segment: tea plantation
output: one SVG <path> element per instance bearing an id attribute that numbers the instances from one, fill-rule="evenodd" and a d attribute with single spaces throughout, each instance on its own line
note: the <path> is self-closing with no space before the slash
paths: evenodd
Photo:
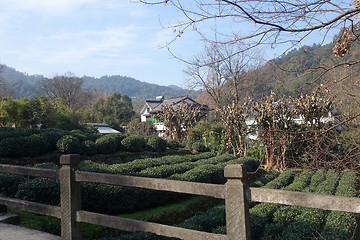
<path id="1" fill-rule="evenodd" d="M 272 204 L 251 202 L 250 214 L 252 239 L 356 239 L 355 234 L 357 226 L 356 218 L 354 214 Z M 110 164 L 100 163 L 88 160 L 80 162 L 80 170 L 85 171 L 98 172 L 156 178 L 162 178 L 178 180 L 222 184 L 226 182 L 223 173 L 224 167 L 229 164 L 244 163 L 250 173 L 258 169 L 259 163 L 255 158 L 238 158 L 227 154 L 218 156 L 209 152 L 194 155 L 175 156 L 166 156 L 159 158 L 143 158 L 124 163 Z M 351 170 L 340 173 L 330 170 L 321 169 L 315 172 L 307 170 L 287 170 L 280 174 L 275 171 L 267 172 L 261 169 L 250 175 L 250 186 L 293 191 L 311 192 L 315 193 L 351 197 L 356 197 L 356 175 Z M 135 212 L 144 209 L 149 209 L 190 198 L 190 195 L 133 188 L 89 183 L 82 183 L 82 189 L 83 209 L 112 215 Z M 58 180 L 18 176 L 6 174 L 0 174 L 0 191 L 2 195 L 48 204 L 59 205 L 59 184 Z M 180 227 L 216 233 L 225 234 L 225 205 L 221 202 L 204 211 L 199 211 L 193 216 L 181 222 L 175 224 Z M 106 240 L 125 239 L 168 239 L 168 238 L 146 233 L 127 233 L 114 231 L 101 239 Z M 52 163 L 43 163 L 35 166 L 39 167 L 56 169 L 60 167 Z M 177 219 L 175 215 L 170 219 Z M 55 225 L 56 231 L 60 228 Z"/>
<path id="2" fill-rule="evenodd" d="M 298 207 L 279 205 L 264 203 L 251 203 L 250 214 L 252 239 L 271 240 L 269 239 L 289 240 L 297 239 L 301 240 L 310 239 L 327 239 L 332 240 L 339 239 L 359 239 L 356 234 L 357 228 L 357 217 L 355 214 Z M 268 172 L 253 178 L 251 185 L 264 188 L 281 189 L 290 191 L 311 192 L 321 194 L 325 194 L 350 197 L 356 197 L 356 176 L 352 171 L 347 171 L 339 174 L 332 170 L 304 171 L 296 171 L 288 170 L 277 176 L 276 172 Z M 199 212 L 194 216 L 177 225 L 186 228 L 222 234 L 226 234 L 225 219 L 225 206 L 220 204 L 204 212 Z M 102 240 L 108 240 L 123 239 L 127 240 L 138 239 L 171 239 L 146 233 L 123 233 L 117 236 L 102 238 Z"/>

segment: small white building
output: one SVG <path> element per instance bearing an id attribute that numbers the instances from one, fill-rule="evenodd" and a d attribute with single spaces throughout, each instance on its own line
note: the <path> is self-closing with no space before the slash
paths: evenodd
<path id="1" fill-rule="evenodd" d="M 110 127 L 109 124 L 92 123 L 88 123 L 88 125 L 90 125 L 95 126 L 100 134 L 105 134 L 116 133 L 120 133 L 120 132 Z"/>

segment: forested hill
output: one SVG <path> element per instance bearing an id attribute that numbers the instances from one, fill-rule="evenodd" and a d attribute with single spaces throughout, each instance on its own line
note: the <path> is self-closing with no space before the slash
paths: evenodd
<path id="1" fill-rule="evenodd" d="M 166 87 L 139 81 L 133 78 L 129 77 L 115 75 L 113 76 L 104 76 L 100 78 L 89 77 L 83 76 L 85 88 L 96 90 L 96 91 L 110 94 L 115 91 L 122 93 L 134 98 L 143 99 L 147 99 L 162 95 L 168 98 L 173 97 L 189 95 L 196 98 L 196 92 L 183 89 L 179 87 L 173 85 Z M 169 84 L 171 81 L 169 79 Z"/>
<path id="2" fill-rule="evenodd" d="M 114 92 L 118 92 L 129 96 L 136 99 L 142 100 L 162 95 L 168 98 L 187 95 L 194 97 L 196 97 L 197 93 L 196 91 L 186 90 L 174 85 L 164 86 L 142 82 L 131 77 L 119 76 L 105 76 L 98 78 L 84 76 L 84 87 L 88 89 L 94 90 L 100 93 L 105 93 L 110 94 Z M 38 96 L 37 85 L 38 81 L 45 77 L 41 75 L 30 75 L 18 71 L 5 65 L 0 65 L 0 77 L 9 83 L 9 87 L 12 91 L 15 98 L 20 98 L 27 97 L 32 98 Z M 168 82 L 171 83 L 171 78 Z"/>
<path id="3" fill-rule="evenodd" d="M 250 72 L 246 73 L 244 85 L 246 86 L 241 90 L 244 96 L 249 96 L 256 99 L 269 95 L 273 90 L 279 96 L 284 94 L 296 97 L 300 95 L 309 93 L 321 83 L 337 81 L 337 78 L 347 74 L 346 72 L 353 71 L 350 81 L 355 83 L 360 80 L 360 74 L 354 74 L 354 72 L 360 72 L 360 65 L 355 65 L 350 68 L 337 68 L 332 72 L 322 75 L 323 69 L 330 68 L 336 64 L 346 61 L 358 61 L 360 58 L 360 45 L 357 40 L 352 46 L 350 54 L 346 54 L 344 58 L 338 59 L 334 56 L 333 51 L 334 43 L 324 45 L 316 44 L 295 49 L 276 59 L 268 61 L 267 63 Z M 105 76 L 98 78 L 84 76 L 84 87 L 102 93 L 110 94 L 116 92 L 127 95 L 135 99 L 142 100 L 156 97 L 162 95 L 167 98 L 188 95 L 196 99 L 198 92 L 184 89 L 174 85 L 166 86 L 161 86 L 140 81 L 130 77 L 114 75 L 116 76 Z M 0 76 L 9 82 L 16 98 L 29 97 L 33 97 L 38 96 L 36 82 L 44 77 L 41 75 L 27 75 L 7 66 L 3 66 L 0 70 Z M 357 89 L 349 89 L 355 92 Z M 168 83 L 171 84 L 171 78 Z"/>
<path id="4" fill-rule="evenodd" d="M 325 45 L 315 44 L 311 46 L 304 46 L 298 49 L 295 49 L 276 59 L 269 61 L 263 66 L 259 68 L 252 73 L 253 78 L 250 78 L 249 89 L 253 96 L 257 98 L 269 95 L 272 90 L 279 95 L 290 95 L 294 97 L 311 92 L 316 87 L 323 83 L 330 83 L 336 81 L 336 78 L 340 78 L 351 71 L 359 72 L 359 64 L 355 65 L 350 68 L 337 68 L 324 74 L 326 69 L 330 69 L 334 66 L 340 63 L 347 62 L 358 61 L 360 57 L 360 46 L 359 41 L 355 41 L 351 48 L 351 51 L 342 58 L 335 58 L 333 51 L 334 43 L 330 43 Z M 352 79 L 358 81 L 360 76 L 353 73 Z"/>

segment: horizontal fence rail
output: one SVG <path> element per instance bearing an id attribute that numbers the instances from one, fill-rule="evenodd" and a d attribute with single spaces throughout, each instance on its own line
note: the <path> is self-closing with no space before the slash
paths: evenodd
<path id="1" fill-rule="evenodd" d="M 75 181 L 84 182 L 100 183 L 105 184 L 116 185 L 149 189 L 156 190 L 166 191 L 189 194 L 208 196 L 216 198 L 225 199 L 225 190 L 224 185 L 193 182 L 187 182 L 174 180 L 151 178 L 119 175 L 98 173 L 78 171 L 76 171 L 75 176 Z"/>
<path id="2" fill-rule="evenodd" d="M 0 164 L 0 172 L 5 173 L 22 175 L 47 178 L 59 179 L 59 177 L 58 170 L 44 169 L 43 168 L 27 167 L 12 165 L 4 164 Z"/>
<path id="3" fill-rule="evenodd" d="M 360 213 L 360 198 L 342 197 L 338 196 L 326 195 L 310 193 L 270 189 L 256 188 L 251 187 L 246 190 L 246 197 L 248 201 L 260 202 L 277 204 L 314 208 L 326 210 L 347 212 L 352 213 Z"/>
<path id="4" fill-rule="evenodd" d="M 0 204 L 3 205 L 9 206 L 15 208 L 25 211 L 33 213 L 38 214 L 55 217 L 57 218 L 61 218 L 61 207 L 48 205 L 29 201 L 14 199 L 12 198 L 0 197 Z"/>
<path id="5" fill-rule="evenodd" d="M 210 240 L 208 239 L 219 240 L 224 240 L 229 239 L 225 236 L 227 235 L 215 234 L 188 229 L 176 227 L 155 223 L 142 221 L 123 218 L 90 212 L 84 211 L 78 211 L 76 215 L 77 221 L 108 227 L 114 228 L 126 231 L 135 232 L 148 232 L 164 236 L 171 237 L 175 237 L 183 239 Z"/>
<path id="6" fill-rule="evenodd" d="M 64 155 L 60 157 L 61 169 L 55 170 L 0 164 L 0 172 L 5 173 L 60 179 L 60 190 L 61 206 L 53 206 L 22 200 L 4 197 L 0 197 L 0 204 L 21 209 L 30 212 L 55 217 L 61 219 L 61 235 L 63 240 L 82 240 L 81 222 L 128 231 L 140 231 L 153 233 L 164 236 L 185 239 L 245 240 L 251 240 L 250 231 L 249 201 L 314 208 L 355 213 L 360 213 L 360 199 L 299 192 L 270 189 L 247 187 L 247 173 L 242 165 L 230 165 L 225 167 L 224 173 L 227 183 L 223 185 L 151 178 L 79 171 L 78 166 L 80 159 L 78 155 Z M 81 182 L 86 182 L 124 186 L 207 196 L 225 200 L 227 235 L 210 233 L 153 223 L 123 218 L 85 211 L 81 209 Z"/>

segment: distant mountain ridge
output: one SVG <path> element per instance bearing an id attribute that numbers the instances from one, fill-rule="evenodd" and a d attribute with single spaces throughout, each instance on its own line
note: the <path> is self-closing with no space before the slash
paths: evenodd
<path id="1" fill-rule="evenodd" d="M 197 97 L 197 92 L 192 90 L 187 90 L 174 85 L 164 86 L 142 82 L 133 78 L 125 76 L 113 75 L 115 76 L 105 76 L 98 78 L 87 76 L 83 76 L 84 86 L 87 89 L 94 90 L 101 93 L 111 94 L 115 91 L 133 98 L 142 100 L 143 99 L 153 98 L 160 95 L 164 96 L 167 98 L 188 95 L 193 97 Z M 30 75 L 23 73 L 5 65 L 0 65 L 0 77 L 9 83 L 9 87 L 13 90 L 15 98 L 21 98 L 26 97 L 33 98 L 39 95 L 38 91 L 37 82 L 45 78 L 43 75 Z"/>

